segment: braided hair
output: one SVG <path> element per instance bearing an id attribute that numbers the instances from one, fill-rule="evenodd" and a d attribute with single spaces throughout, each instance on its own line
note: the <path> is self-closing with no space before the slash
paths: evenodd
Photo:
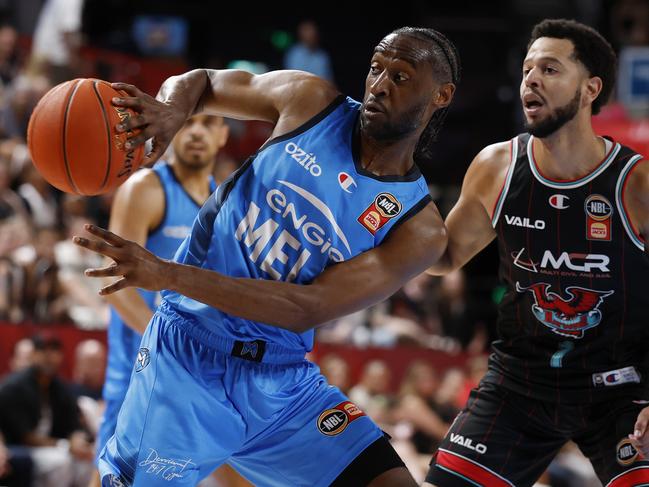
<path id="1" fill-rule="evenodd" d="M 441 33 L 431 28 L 411 27 L 401 27 L 390 34 L 410 36 L 426 42 L 428 44 L 429 56 L 436 79 L 444 83 L 450 82 L 456 85 L 460 81 L 461 67 L 459 54 L 453 43 Z M 431 144 L 436 141 L 439 132 L 447 115 L 448 106 L 435 111 L 421 135 L 417 144 L 414 155 L 415 159 L 430 158 Z"/>

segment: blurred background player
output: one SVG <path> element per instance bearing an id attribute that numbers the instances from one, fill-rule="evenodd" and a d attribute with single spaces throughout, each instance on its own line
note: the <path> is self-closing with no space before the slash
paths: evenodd
<path id="1" fill-rule="evenodd" d="M 220 116 L 197 115 L 187 120 L 174 139 L 168 160 L 159 162 L 152 169 L 142 169 L 117 190 L 111 211 L 110 228 L 121 235 L 138 242 L 162 258 L 169 259 L 173 257 L 180 244 L 189 233 L 196 214 L 205 201 L 216 188 L 212 177 L 217 153 L 227 143 L 228 127 Z M 115 430 L 117 416 L 127 390 L 132 369 L 136 359 L 141 337 L 158 303 L 159 293 L 129 288 L 106 298 L 111 303 L 111 316 L 108 332 L 109 351 L 105 385 L 103 391 L 106 407 L 97 442 L 97 453 L 101 450 Z M 97 476 L 95 485 L 100 485 Z"/>

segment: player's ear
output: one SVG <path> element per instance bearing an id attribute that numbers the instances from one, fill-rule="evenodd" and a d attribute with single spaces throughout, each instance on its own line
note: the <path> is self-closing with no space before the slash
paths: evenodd
<path id="1" fill-rule="evenodd" d="M 225 146 L 229 137 L 230 129 L 229 125 L 228 125 L 224 120 L 219 128 L 219 148 Z"/>
<path id="2" fill-rule="evenodd" d="M 438 88 L 434 97 L 433 97 L 435 105 L 439 108 L 443 108 L 448 106 L 451 102 L 453 98 L 455 92 L 456 86 L 451 82 L 443 84 Z"/>
<path id="3" fill-rule="evenodd" d="M 601 91 L 603 86 L 602 78 L 595 76 L 588 79 L 586 85 L 585 93 L 587 97 L 589 102 L 591 103 L 597 98 Z"/>

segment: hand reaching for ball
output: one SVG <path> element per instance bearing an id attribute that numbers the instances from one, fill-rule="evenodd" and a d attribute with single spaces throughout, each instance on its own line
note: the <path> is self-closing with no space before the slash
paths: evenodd
<path id="1" fill-rule="evenodd" d="M 172 103 L 160 101 L 132 85 L 123 83 L 112 83 L 112 87 L 116 90 L 125 92 L 129 96 L 115 97 L 112 101 L 113 105 L 130 109 L 137 114 L 121 122 L 115 129 L 119 133 L 133 131 L 139 131 L 128 139 L 126 148 L 130 150 L 139 147 L 148 139 L 153 138 L 151 151 L 145 155 L 143 165 L 149 165 L 159 159 L 164 153 L 176 133 L 182 126 L 188 116 L 186 112 Z"/>

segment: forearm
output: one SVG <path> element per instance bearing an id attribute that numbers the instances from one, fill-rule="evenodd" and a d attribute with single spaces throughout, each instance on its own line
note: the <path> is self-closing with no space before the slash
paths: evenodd
<path id="1" fill-rule="evenodd" d="M 162 84 L 156 98 L 161 101 L 175 106 L 188 118 L 192 115 L 201 111 L 203 104 L 202 102 L 203 98 L 210 87 L 209 78 L 205 69 L 196 69 L 180 75 L 170 77 Z"/>
<path id="2" fill-rule="evenodd" d="M 237 278 L 226 276 L 217 272 L 172 262 L 165 262 L 165 288 L 218 309 L 222 312 L 249 320 L 276 326 L 299 333 L 306 331 L 321 322 L 319 300 L 311 291 L 310 286 L 261 279 Z"/>
<path id="3" fill-rule="evenodd" d="M 153 314 L 153 312 L 146 303 L 136 288 L 129 288 L 110 295 L 106 296 L 107 300 L 113 307 L 125 324 L 140 334 L 143 334 Z"/>
<path id="4" fill-rule="evenodd" d="M 454 270 L 453 263 L 447 247 L 447 251 L 440 257 L 436 263 L 429 267 L 426 271 L 426 273 L 436 276 L 440 276 L 448 274 Z"/>

